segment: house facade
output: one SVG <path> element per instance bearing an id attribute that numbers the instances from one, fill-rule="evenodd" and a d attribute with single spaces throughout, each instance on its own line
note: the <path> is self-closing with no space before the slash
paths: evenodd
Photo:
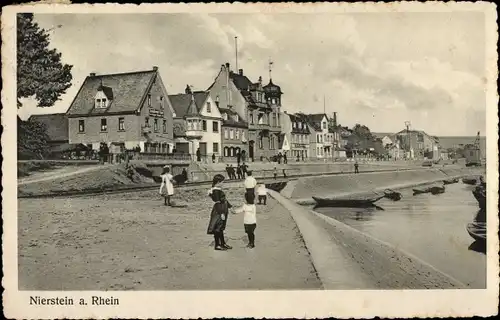
<path id="1" fill-rule="evenodd" d="M 334 137 L 334 133 L 329 131 L 328 126 L 329 119 L 326 114 L 309 114 L 305 116 L 310 127 L 313 129 L 315 137 L 311 137 L 311 139 L 315 139 L 315 146 L 311 145 L 311 154 L 313 158 L 324 159 L 332 159 L 333 157 Z"/>
<path id="2" fill-rule="evenodd" d="M 248 125 L 237 112 L 233 110 L 231 106 L 228 108 L 219 108 L 222 116 L 222 155 L 226 161 L 236 160 L 238 152 L 242 155 L 242 160 L 247 161 L 248 157 Z"/>
<path id="3" fill-rule="evenodd" d="M 404 153 L 405 158 L 416 159 L 439 159 L 440 155 L 440 149 L 439 144 L 436 138 L 431 136 L 425 132 L 420 130 L 403 130 L 395 134 L 395 138 L 399 144 Z"/>
<path id="4" fill-rule="evenodd" d="M 237 73 L 233 72 L 230 68 L 230 64 L 226 63 L 221 69 L 214 82 L 208 89 L 213 97 L 215 97 L 219 103 L 220 108 L 233 110 L 237 114 L 242 117 L 242 120 L 248 124 L 248 158 L 253 160 L 258 159 L 269 158 L 277 153 L 279 149 L 281 128 L 280 123 L 281 95 L 282 96 L 281 88 L 273 83 L 271 79 L 267 85 L 263 86 L 261 76 L 255 84 L 243 73 L 243 69 L 239 69 Z"/>
<path id="5" fill-rule="evenodd" d="M 311 132 L 309 126 L 304 118 L 298 115 L 290 114 L 285 112 L 281 118 L 281 125 L 282 131 L 284 135 L 289 142 L 290 148 L 290 152 L 289 157 L 291 160 L 296 159 L 300 161 L 303 161 L 309 158 L 310 154 L 310 140 Z"/>
<path id="6" fill-rule="evenodd" d="M 138 147 L 145 153 L 171 153 L 173 148 L 173 120 L 175 113 L 169 100 L 167 92 L 157 67 L 151 70 L 116 74 L 97 75 L 93 73 L 87 76 L 66 113 L 68 121 L 69 142 L 86 144 L 97 151 L 101 142 L 121 146 L 122 149 L 132 149 Z"/>
<path id="7" fill-rule="evenodd" d="M 222 127 L 222 117 L 216 104 L 208 92 L 200 91 L 192 92 L 188 85 L 183 94 L 170 95 L 169 99 L 174 109 L 175 113 L 174 124 L 175 122 L 174 139 L 176 152 L 186 154 L 190 154 L 194 160 L 199 149 L 201 157 L 205 159 L 210 158 L 214 155 L 218 158 L 222 153 L 221 135 Z"/>

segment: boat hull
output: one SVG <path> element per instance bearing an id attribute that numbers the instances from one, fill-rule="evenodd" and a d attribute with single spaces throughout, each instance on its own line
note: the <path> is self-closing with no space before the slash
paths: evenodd
<path id="1" fill-rule="evenodd" d="M 375 202 L 382 198 L 384 196 L 372 199 L 333 199 L 316 197 L 312 197 L 316 202 L 318 208 L 320 206 L 323 207 L 370 207 L 374 206 Z"/>
<path id="2" fill-rule="evenodd" d="M 469 234 L 474 240 L 483 242 L 486 241 L 486 225 L 484 224 L 472 223 L 468 223 L 466 229 Z"/>

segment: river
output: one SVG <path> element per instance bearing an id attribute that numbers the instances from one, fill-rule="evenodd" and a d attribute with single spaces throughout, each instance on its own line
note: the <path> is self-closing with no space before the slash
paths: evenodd
<path id="1" fill-rule="evenodd" d="M 468 234 L 466 228 L 467 223 L 472 222 L 478 210 L 478 204 L 471 192 L 472 187 L 461 183 L 446 186 L 446 192 L 440 195 L 424 194 L 413 196 L 411 189 L 399 191 L 403 194 L 403 200 L 396 202 L 386 199 L 381 200 L 376 204 L 385 210 L 352 208 L 320 208 L 314 209 L 318 212 L 340 221 L 360 231 L 393 245 L 418 257 L 443 272 L 466 284 L 471 288 L 486 288 L 486 256 L 484 252 L 485 248 L 476 243 Z"/>

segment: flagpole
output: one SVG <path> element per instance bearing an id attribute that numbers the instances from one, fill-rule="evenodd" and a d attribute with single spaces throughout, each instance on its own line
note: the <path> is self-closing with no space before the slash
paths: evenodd
<path id="1" fill-rule="evenodd" d="M 238 68 L 238 47 L 237 38 L 239 37 L 235 36 L 235 48 L 236 64 L 235 62 L 236 66 L 236 71 L 237 73 L 239 69 Z"/>

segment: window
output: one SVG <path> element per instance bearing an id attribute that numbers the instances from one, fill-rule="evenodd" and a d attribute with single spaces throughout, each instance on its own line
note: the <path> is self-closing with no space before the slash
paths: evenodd
<path id="1" fill-rule="evenodd" d="M 105 119 L 101 119 L 101 132 L 103 132 L 107 131 L 107 119 L 103 118 Z"/>
<path id="2" fill-rule="evenodd" d="M 224 131 L 224 138 L 227 139 L 229 138 L 229 134 L 228 129 L 225 128 Z"/>
<path id="3" fill-rule="evenodd" d="M 232 129 L 230 129 L 230 139 L 234 139 L 234 130 Z"/>
<path id="4" fill-rule="evenodd" d="M 224 120 L 228 120 L 228 117 L 226 113 L 223 113 L 222 116 Z"/>
<path id="5" fill-rule="evenodd" d="M 275 138 L 276 137 L 272 136 L 269 138 L 270 148 L 271 149 L 275 149 Z"/>
<path id="6" fill-rule="evenodd" d="M 122 117 L 121 116 L 118 120 L 118 129 L 119 131 L 123 131 L 125 130 L 124 125 L 124 118 Z"/>
<path id="7" fill-rule="evenodd" d="M 327 128 L 327 126 L 326 122 L 322 122 L 322 128 L 325 129 Z"/>
<path id="8" fill-rule="evenodd" d="M 145 127 L 149 127 L 149 117 L 145 117 Z"/>
<path id="9" fill-rule="evenodd" d="M 236 140 L 237 140 L 241 139 L 239 138 L 240 134 L 240 131 L 238 130 L 236 130 Z"/>
<path id="10" fill-rule="evenodd" d="M 202 129 L 205 133 L 207 130 L 207 124 L 206 120 L 203 120 L 202 123 Z"/>
<path id="11" fill-rule="evenodd" d="M 189 130 L 193 130 L 193 124 L 192 120 L 187 120 L 187 129 Z"/>
<path id="12" fill-rule="evenodd" d="M 96 99 L 96 108 L 101 108 L 101 99 Z"/>
<path id="13" fill-rule="evenodd" d="M 319 135 L 317 135 L 317 143 L 319 143 L 320 142 L 319 137 Z"/>
<path id="14" fill-rule="evenodd" d="M 165 120 L 163 120 L 163 133 L 167 133 L 167 121 Z"/>
<path id="15" fill-rule="evenodd" d="M 163 96 L 160 96 L 160 105 L 162 109 L 164 107 Z"/>
<path id="16" fill-rule="evenodd" d="M 101 108 L 106 108 L 106 103 L 107 99 L 103 98 L 101 101 Z"/>
<path id="17" fill-rule="evenodd" d="M 276 127 L 277 125 L 277 117 L 275 113 L 272 114 L 273 121 L 272 125 Z"/>
<path id="18" fill-rule="evenodd" d="M 148 107 L 151 107 L 151 94 L 148 94 Z"/>
<path id="19" fill-rule="evenodd" d="M 78 125 L 79 123 L 79 132 L 81 133 L 85 132 L 85 121 L 83 120 L 79 120 Z"/>
<path id="20" fill-rule="evenodd" d="M 213 131 L 214 133 L 218 133 L 219 131 L 219 123 L 217 121 L 213 121 Z"/>
<path id="21" fill-rule="evenodd" d="M 263 140 L 262 136 L 260 137 L 259 138 L 259 149 L 263 149 Z"/>
<path id="22" fill-rule="evenodd" d="M 207 113 L 211 113 L 211 103 L 209 102 L 207 102 Z"/>
<path id="23" fill-rule="evenodd" d="M 158 119 L 155 118 L 154 121 L 154 131 L 157 132 L 158 132 L 159 128 L 158 123 Z"/>
<path id="24" fill-rule="evenodd" d="M 272 104 L 276 104 L 276 99 L 274 98 L 272 98 L 271 101 Z"/>
<path id="25" fill-rule="evenodd" d="M 215 142 L 213 144 L 213 153 L 218 153 L 219 151 L 219 144 Z"/>
<path id="26" fill-rule="evenodd" d="M 250 112 L 249 116 L 250 120 L 250 124 L 254 124 L 254 117 L 253 112 Z"/>
<path id="27" fill-rule="evenodd" d="M 235 116 L 235 121 L 238 122 L 239 122 L 239 117 L 237 113 Z"/>
<path id="28" fill-rule="evenodd" d="M 241 133 L 241 140 L 244 141 L 245 139 L 245 133 L 243 130 Z"/>

